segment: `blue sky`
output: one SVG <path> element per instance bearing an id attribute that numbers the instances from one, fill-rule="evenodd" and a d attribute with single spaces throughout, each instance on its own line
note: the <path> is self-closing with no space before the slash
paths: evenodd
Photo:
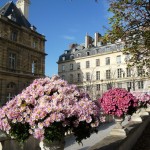
<path id="1" fill-rule="evenodd" d="M 107 30 L 103 28 L 103 26 L 107 26 L 108 28 L 108 20 L 109 14 L 107 11 L 108 7 L 107 4 L 107 0 L 101 0 L 97 3 L 94 2 L 94 0 L 38 0 L 31 0 L 31 4 L 29 10 L 29 22 L 33 25 L 37 27 L 37 31 L 40 33 L 45 35 L 47 40 L 46 45 L 46 53 L 48 54 L 46 57 L 46 64 L 45 73 L 47 76 L 51 76 L 58 73 L 58 67 L 57 63 L 56 63 L 59 57 L 64 51 L 64 50 L 69 49 L 69 45 L 72 43 L 77 43 L 79 44 L 84 43 L 84 38 L 87 32 L 90 36 L 94 37 L 94 33 L 97 32 L 101 33 L 103 35 L 106 31 Z M 4 5 L 9 0 L 0 0 L 0 6 Z M 13 0 L 15 4 L 16 1 L 17 0 Z"/>

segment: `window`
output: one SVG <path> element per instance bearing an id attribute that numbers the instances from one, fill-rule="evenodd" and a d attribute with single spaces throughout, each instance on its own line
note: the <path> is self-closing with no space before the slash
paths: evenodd
<path id="1" fill-rule="evenodd" d="M 32 72 L 33 74 L 36 73 L 36 61 L 33 61 L 32 64 Z"/>
<path id="2" fill-rule="evenodd" d="M 121 62 L 121 55 L 118 55 L 116 58 L 117 64 L 120 64 Z"/>
<path id="3" fill-rule="evenodd" d="M 73 64 L 70 64 L 70 70 L 73 70 Z"/>
<path id="4" fill-rule="evenodd" d="M 126 68 L 126 71 L 127 77 L 131 77 L 131 69 L 130 68 Z"/>
<path id="5" fill-rule="evenodd" d="M 110 65 L 110 57 L 108 57 L 104 60 L 106 61 L 106 65 Z"/>
<path id="6" fill-rule="evenodd" d="M 144 72 L 143 68 L 139 66 L 138 68 L 137 66 L 137 74 L 138 76 L 142 76 L 144 73 Z"/>
<path id="7" fill-rule="evenodd" d="M 123 44 L 117 44 L 117 50 L 119 51 L 123 50 L 124 47 Z"/>
<path id="8" fill-rule="evenodd" d="M 62 75 L 62 79 L 65 80 L 65 75 Z"/>
<path id="9" fill-rule="evenodd" d="M 133 88 L 132 87 L 132 82 L 127 82 L 127 88 L 129 92 L 129 89 Z"/>
<path id="10" fill-rule="evenodd" d="M 90 72 L 87 72 L 86 75 L 86 81 L 90 81 Z"/>
<path id="11" fill-rule="evenodd" d="M 10 100 L 14 97 L 16 88 L 16 84 L 12 82 L 11 82 L 7 84 L 7 100 L 9 101 Z"/>
<path id="12" fill-rule="evenodd" d="M 12 53 L 10 53 L 9 56 L 9 68 L 11 69 L 15 69 L 16 67 L 16 54 Z"/>
<path id="13" fill-rule="evenodd" d="M 7 96 L 7 101 L 11 100 L 14 96 L 14 94 L 12 93 L 8 93 Z"/>
<path id="14" fill-rule="evenodd" d="M 62 61 L 65 61 L 65 56 L 63 56 L 62 59 Z"/>
<path id="15" fill-rule="evenodd" d="M 11 82 L 7 85 L 7 89 L 15 89 L 16 85 L 15 83 Z"/>
<path id="16" fill-rule="evenodd" d="M 73 83 L 73 74 L 70 74 L 70 83 Z"/>
<path id="17" fill-rule="evenodd" d="M 33 46 L 32 44 L 33 48 L 37 48 L 38 43 L 37 40 L 34 39 L 33 42 Z"/>
<path id="18" fill-rule="evenodd" d="M 96 90 L 99 91 L 100 91 L 100 86 L 101 88 L 100 84 L 96 84 Z"/>
<path id="19" fill-rule="evenodd" d="M 13 31 L 12 30 L 10 39 L 13 41 L 17 41 L 17 31 Z"/>
<path id="20" fill-rule="evenodd" d="M 80 57 L 81 55 L 81 53 L 79 53 L 78 52 L 77 57 Z"/>
<path id="21" fill-rule="evenodd" d="M 112 89 L 112 83 L 107 83 L 107 84 L 106 87 L 107 85 L 107 90 Z"/>
<path id="22" fill-rule="evenodd" d="M 138 81 L 138 89 L 143 89 L 144 87 L 143 81 Z"/>
<path id="23" fill-rule="evenodd" d="M 90 54 L 90 52 L 85 53 L 87 54 L 88 57 Z"/>
<path id="24" fill-rule="evenodd" d="M 65 65 L 62 65 L 62 72 L 66 71 L 65 70 Z"/>
<path id="25" fill-rule="evenodd" d="M 74 55 L 70 55 L 70 59 L 74 59 Z"/>
<path id="26" fill-rule="evenodd" d="M 111 75 L 110 72 L 111 74 L 110 70 L 106 70 L 106 79 L 110 79 L 111 77 Z"/>
<path id="27" fill-rule="evenodd" d="M 100 80 L 100 71 L 96 71 L 96 80 Z"/>
<path id="28" fill-rule="evenodd" d="M 100 59 L 96 59 L 96 66 L 100 66 Z"/>
<path id="29" fill-rule="evenodd" d="M 120 81 L 118 84 L 117 82 L 117 87 L 120 88 L 122 88 L 122 83 Z"/>
<path id="30" fill-rule="evenodd" d="M 77 75 L 77 82 L 81 82 L 81 74 L 79 72 Z"/>
<path id="31" fill-rule="evenodd" d="M 119 68 L 117 70 L 117 77 L 120 78 L 122 77 L 122 70 L 123 69 Z"/>
<path id="32" fill-rule="evenodd" d="M 90 62 L 88 61 L 86 61 L 86 68 L 90 68 Z"/>
<path id="33" fill-rule="evenodd" d="M 99 49 L 96 49 L 95 52 L 95 54 L 98 54 L 99 53 Z"/>
<path id="34" fill-rule="evenodd" d="M 86 90 L 89 91 L 90 91 L 90 86 L 86 86 Z"/>
<path id="35" fill-rule="evenodd" d="M 125 62 L 128 62 L 130 59 L 130 54 L 126 54 L 125 58 Z"/>
<path id="36" fill-rule="evenodd" d="M 80 69 L 80 63 L 78 61 L 77 65 L 77 69 Z"/>

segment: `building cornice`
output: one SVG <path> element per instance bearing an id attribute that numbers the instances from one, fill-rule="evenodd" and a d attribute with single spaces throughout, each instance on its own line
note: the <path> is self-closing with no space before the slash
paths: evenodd
<path id="1" fill-rule="evenodd" d="M 14 45 L 18 46 L 23 47 L 31 51 L 33 51 L 37 53 L 43 54 L 44 56 L 48 55 L 44 52 L 40 51 L 33 48 L 20 43 L 15 41 L 10 40 L 7 38 L 1 37 L 0 35 L 0 39 L 5 41 L 6 43 L 6 41 L 12 44 L 13 45 Z"/>

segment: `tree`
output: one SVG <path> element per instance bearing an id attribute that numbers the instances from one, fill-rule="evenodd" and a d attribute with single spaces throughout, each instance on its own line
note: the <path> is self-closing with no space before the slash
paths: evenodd
<path id="1" fill-rule="evenodd" d="M 111 28 L 106 35 L 105 38 L 111 40 L 111 42 L 115 42 L 116 40 L 121 39 L 125 42 L 125 48 L 123 52 L 123 53 L 127 54 L 131 54 L 131 57 L 129 61 L 129 66 L 144 66 L 148 71 L 150 68 L 150 0 L 109 0 L 109 4 L 110 4 L 109 10 L 113 15 L 110 19 L 109 17 L 109 22 L 111 26 Z"/>

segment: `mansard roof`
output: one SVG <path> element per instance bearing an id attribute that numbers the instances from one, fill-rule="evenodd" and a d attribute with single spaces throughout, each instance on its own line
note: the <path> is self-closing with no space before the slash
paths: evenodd
<path id="1" fill-rule="evenodd" d="M 31 25 L 22 13 L 16 6 L 13 2 L 14 1 L 11 1 L 7 3 L 1 8 L 0 9 L 0 15 L 1 15 L 8 18 L 16 23 L 21 26 L 23 26 L 27 28 L 30 28 L 31 26 Z"/>
<path id="2" fill-rule="evenodd" d="M 69 50 L 65 50 L 63 54 L 59 57 L 58 63 L 59 63 L 75 59 L 76 58 L 78 58 L 90 56 L 98 54 L 103 54 L 108 52 L 117 51 L 122 51 L 124 47 L 124 43 L 122 42 L 118 42 L 120 43 L 111 44 L 103 45 L 95 47 L 94 46 L 89 48 L 85 48 L 84 46 L 78 46 L 75 48 Z"/>

